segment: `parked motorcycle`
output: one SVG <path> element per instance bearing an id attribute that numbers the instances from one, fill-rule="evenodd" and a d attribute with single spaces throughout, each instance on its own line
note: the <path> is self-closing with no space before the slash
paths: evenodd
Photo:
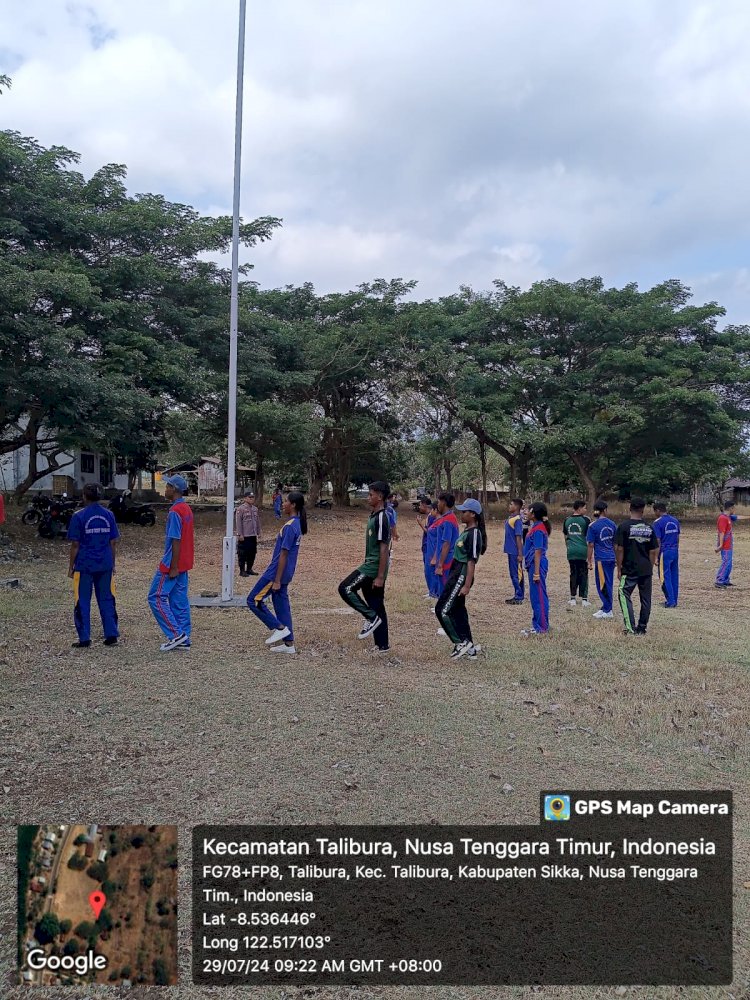
<path id="1" fill-rule="evenodd" d="M 321 498 L 316 501 L 314 507 L 328 510 L 332 509 L 332 501 L 328 498 Z"/>
<path id="2" fill-rule="evenodd" d="M 142 526 L 153 526 L 157 520 L 151 503 L 130 503 L 131 491 L 127 490 L 110 501 L 109 508 L 114 515 L 117 523 L 130 523 Z"/>
<path id="3" fill-rule="evenodd" d="M 71 519 L 78 506 L 77 501 L 73 500 L 53 498 L 48 508 L 42 515 L 38 528 L 39 535 L 44 538 L 53 539 L 66 536 Z"/>
<path id="4" fill-rule="evenodd" d="M 26 509 L 21 516 L 22 523 L 26 525 L 33 525 L 37 524 L 41 521 L 44 514 L 49 508 L 54 499 L 43 495 L 39 495 L 31 499 Z"/>

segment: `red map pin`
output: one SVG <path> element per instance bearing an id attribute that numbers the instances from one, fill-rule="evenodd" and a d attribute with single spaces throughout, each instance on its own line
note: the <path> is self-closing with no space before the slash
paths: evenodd
<path id="1" fill-rule="evenodd" d="M 106 903 L 106 897 L 104 893 L 98 890 L 92 892 L 89 896 L 89 903 L 96 919 L 98 919 Z"/>

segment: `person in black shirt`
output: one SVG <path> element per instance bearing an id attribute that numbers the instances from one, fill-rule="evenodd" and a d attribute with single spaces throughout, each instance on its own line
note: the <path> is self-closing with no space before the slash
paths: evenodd
<path id="1" fill-rule="evenodd" d="M 658 559 L 659 541 L 651 525 L 642 520 L 646 502 L 640 498 L 632 498 L 630 505 L 631 518 L 618 526 L 614 542 L 618 579 L 618 595 L 624 621 L 625 633 L 645 635 L 651 611 L 653 569 Z M 637 586 L 640 600 L 640 613 L 636 624 L 631 595 Z"/>

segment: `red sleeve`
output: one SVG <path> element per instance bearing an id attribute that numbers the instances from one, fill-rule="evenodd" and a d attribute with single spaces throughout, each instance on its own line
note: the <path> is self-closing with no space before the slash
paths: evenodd
<path id="1" fill-rule="evenodd" d="M 729 530 L 731 526 L 731 522 L 728 516 L 724 514 L 721 514 L 718 519 L 717 524 L 717 530 L 721 533 L 725 533 Z"/>

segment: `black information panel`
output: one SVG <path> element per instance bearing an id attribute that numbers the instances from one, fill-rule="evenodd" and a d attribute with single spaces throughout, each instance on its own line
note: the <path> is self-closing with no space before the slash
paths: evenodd
<path id="1" fill-rule="evenodd" d="M 193 842 L 193 971 L 195 983 L 220 986 L 242 984 L 647 984 L 724 985 L 732 979 L 732 798 L 729 792 L 569 792 L 542 793 L 540 826 L 298 826 L 196 827 Z"/>

